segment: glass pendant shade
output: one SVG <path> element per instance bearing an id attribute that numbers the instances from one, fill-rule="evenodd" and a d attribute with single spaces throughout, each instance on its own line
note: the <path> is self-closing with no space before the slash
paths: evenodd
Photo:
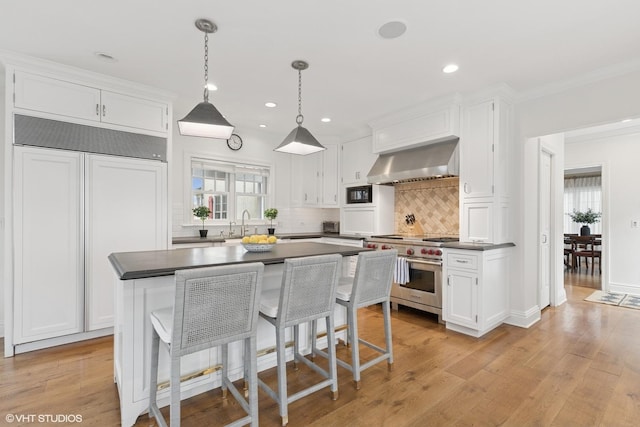
<path id="1" fill-rule="evenodd" d="M 234 129 L 234 128 L 211 103 L 204 101 L 195 106 L 193 110 L 187 114 L 184 118 L 178 121 L 179 131 L 181 135 L 224 139 L 229 139 Z"/>
<path id="2" fill-rule="evenodd" d="M 327 149 L 319 143 L 315 137 L 305 128 L 299 125 L 293 129 L 279 146 L 274 150 L 276 151 L 293 154 L 306 155 Z"/>

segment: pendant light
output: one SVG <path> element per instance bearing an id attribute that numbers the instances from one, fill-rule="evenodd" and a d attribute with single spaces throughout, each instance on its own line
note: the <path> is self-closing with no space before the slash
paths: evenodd
<path id="1" fill-rule="evenodd" d="M 181 135 L 225 139 L 229 139 L 232 133 L 234 128 L 208 100 L 209 95 L 208 80 L 208 35 L 217 31 L 217 26 L 211 21 L 204 19 L 198 19 L 195 23 L 196 27 L 205 34 L 204 67 L 204 101 L 195 106 L 195 108 L 181 120 L 178 121 L 179 131 Z"/>
<path id="2" fill-rule="evenodd" d="M 301 155 L 305 155 L 320 151 L 327 149 L 319 143 L 315 137 L 305 128 L 302 125 L 304 118 L 302 114 L 302 102 L 301 93 L 302 83 L 301 72 L 308 68 L 309 64 L 301 60 L 292 61 L 291 67 L 298 70 L 298 114 L 296 118 L 297 127 L 293 129 L 280 145 L 274 150 L 276 151 Z"/>

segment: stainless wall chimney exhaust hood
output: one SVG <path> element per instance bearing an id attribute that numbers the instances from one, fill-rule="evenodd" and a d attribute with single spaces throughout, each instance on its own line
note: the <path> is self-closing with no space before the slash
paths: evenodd
<path id="1" fill-rule="evenodd" d="M 455 138 L 447 141 L 380 155 L 367 175 L 367 182 L 373 184 L 385 184 L 457 176 L 459 172 L 459 160 L 457 147 L 459 138 Z"/>

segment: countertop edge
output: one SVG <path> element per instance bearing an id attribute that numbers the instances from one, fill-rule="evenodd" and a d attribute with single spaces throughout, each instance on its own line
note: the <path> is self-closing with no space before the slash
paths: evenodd
<path id="1" fill-rule="evenodd" d="M 453 242 L 449 243 L 445 243 L 441 246 L 444 248 L 451 249 L 460 249 L 469 250 L 484 251 L 493 250 L 510 247 L 515 247 L 515 243 L 511 242 L 497 244 L 485 243 L 459 242 Z"/>

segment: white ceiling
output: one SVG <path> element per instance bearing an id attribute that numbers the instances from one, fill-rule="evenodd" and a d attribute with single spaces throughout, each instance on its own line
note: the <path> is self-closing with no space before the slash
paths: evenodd
<path id="1" fill-rule="evenodd" d="M 209 98 L 237 128 L 257 128 L 260 123 L 267 123 L 269 131 L 285 134 L 294 127 L 297 110 L 297 74 L 289 64 L 296 59 L 308 60 L 310 68 L 303 72 L 303 111 L 306 127 L 318 137 L 368 134 L 367 122 L 382 115 L 452 92 L 469 92 L 502 82 L 521 93 L 559 81 L 566 81 L 591 71 L 640 59 L 640 1 L 636 0 L 520 0 L 387 0 L 253 0 L 231 1 L 192 0 L 25 0 L 3 2 L 0 11 L 0 48 L 139 82 L 175 93 L 180 98 L 174 113 L 178 119 L 202 99 L 203 69 L 203 34 L 194 27 L 196 18 L 208 18 L 219 26 L 218 32 L 210 36 L 210 78 L 220 89 Z M 409 29 L 400 39 L 382 40 L 375 31 L 381 24 L 394 20 L 404 21 Z M 443 75 L 441 68 L 452 61 L 460 65 L 458 73 Z M 106 52 L 118 60 L 112 63 L 99 60 L 93 52 Z M 275 110 L 264 107 L 266 100 L 279 103 Z M 332 117 L 332 123 L 320 123 L 320 117 Z"/>

